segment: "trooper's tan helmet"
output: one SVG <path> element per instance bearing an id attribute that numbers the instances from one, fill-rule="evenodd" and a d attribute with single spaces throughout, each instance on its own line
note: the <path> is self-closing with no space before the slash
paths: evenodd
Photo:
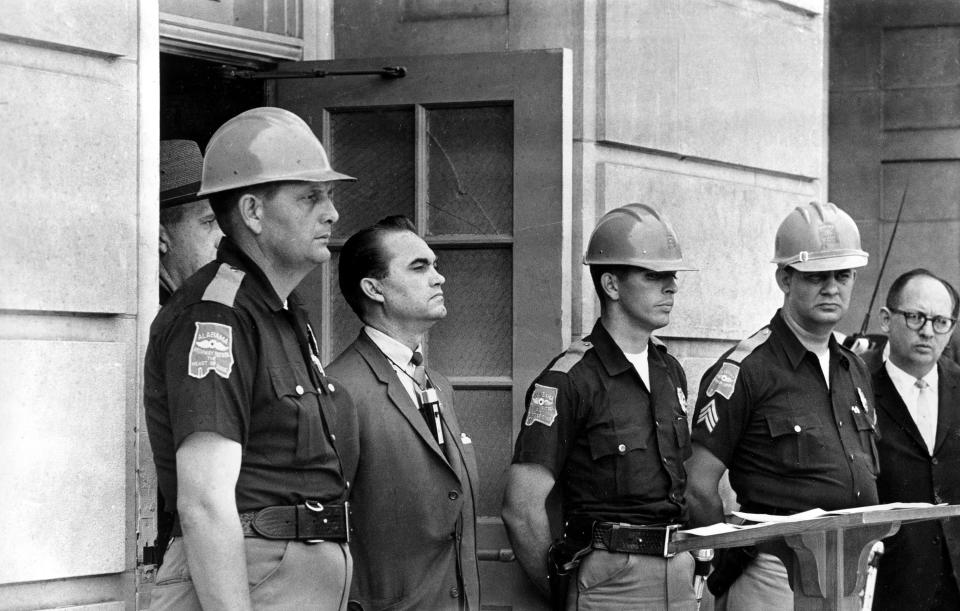
<path id="1" fill-rule="evenodd" d="M 274 107 L 260 107 L 243 112 L 224 123 L 211 138 L 204 157 L 200 191 L 197 196 L 203 197 L 215 193 L 269 182 L 286 181 L 318 182 L 356 180 L 352 177 L 333 170 L 323 147 L 308 125 L 293 112 Z"/>
<path id="2" fill-rule="evenodd" d="M 684 262 L 677 236 L 667 220 L 650 206 L 638 203 L 631 203 L 608 212 L 599 221 L 591 236 L 583 262 L 587 265 L 619 265 L 639 267 L 658 272 L 697 270 Z"/>
<path id="3" fill-rule="evenodd" d="M 862 250 L 859 231 L 853 219 L 833 203 L 810 202 L 794 209 L 779 226 L 775 241 L 775 258 L 771 261 L 779 266 L 789 266 L 801 272 L 816 272 L 858 268 L 867 265 L 869 254 Z"/>

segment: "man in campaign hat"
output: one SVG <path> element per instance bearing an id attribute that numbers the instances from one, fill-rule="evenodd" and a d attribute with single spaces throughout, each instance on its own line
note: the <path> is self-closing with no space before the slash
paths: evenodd
<path id="1" fill-rule="evenodd" d="M 190 276 L 201 267 L 215 258 L 217 246 L 223 234 L 207 199 L 199 196 L 203 160 L 197 143 L 189 140 L 166 140 L 160 142 L 160 226 L 159 230 L 160 284 L 160 304 L 164 304 L 172 293 Z"/>

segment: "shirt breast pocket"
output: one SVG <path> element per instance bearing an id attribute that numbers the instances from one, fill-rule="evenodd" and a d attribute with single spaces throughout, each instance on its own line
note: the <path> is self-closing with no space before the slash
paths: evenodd
<path id="1" fill-rule="evenodd" d="M 822 427 L 820 420 L 816 415 L 803 413 L 768 414 L 765 419 L 780 462 L 788 469 L 800 471 L 816 467 L 819 462 L 817 458 L 820 454 Z"/>
<path id="2" fill-rule="evenodd" d="M 647 451 L 647 446 L 643 427 L 628 426 L 619 430 L 597 429 L 588 434 L 591 456 L 596 467 L 593 471 L 595 490 L 599 498 L 606 498 L 627 493 L 635 483 L 631 466 L 643 462 L 635 453 Z"/>
<path id="3" fill-rule="evenodd" d="M 304 465 L 313 463 L 320 459 L 323 453 L 323 427 L 319 409 L 318 393 L 307 373 L 300 371 L 292 366 L 268 368 L 272 385 L 280 405 L 293 410 L 293 414 L 278 414 L 278 418 L 296 418 L 297 443 L 294 459 L 296 464 Z"/>

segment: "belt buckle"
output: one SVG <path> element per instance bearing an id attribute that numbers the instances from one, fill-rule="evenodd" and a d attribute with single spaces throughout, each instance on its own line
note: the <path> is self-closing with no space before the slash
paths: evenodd
<path id="1" fill-rule="evenodd" d="M 679 530 L 679 524 L 670 524 L 665 526 L 664 539 L 663 558 L 669 558 L 675 556 L 677 552 L 670 552 L 669 547 L 673 533 Z"/>
<path id="2" fill-rule="evenodd" d="M 317 501 L 305 500 L 304 505 L 308 510 L 319 514 L 323 512 L 324 508 L 323 504 Z M 325 539 L 305 539 L 304 542 L 308 544 L 314 544 L 321 543 L 325 541 Z"/>

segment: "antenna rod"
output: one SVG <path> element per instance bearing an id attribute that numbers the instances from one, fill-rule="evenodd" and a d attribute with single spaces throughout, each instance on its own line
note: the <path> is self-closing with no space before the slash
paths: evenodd
<path id="1" fill-rule="evenodd" d="M 865 315 L 858 335 L 862 337 L 866 335 L 870 316 L 886 265 L 899 224 L 909 188 L 910 176 L 908 173 L 906 182 L 893 229 L 887 247 L 869 303 L 867 310 Z"/>

